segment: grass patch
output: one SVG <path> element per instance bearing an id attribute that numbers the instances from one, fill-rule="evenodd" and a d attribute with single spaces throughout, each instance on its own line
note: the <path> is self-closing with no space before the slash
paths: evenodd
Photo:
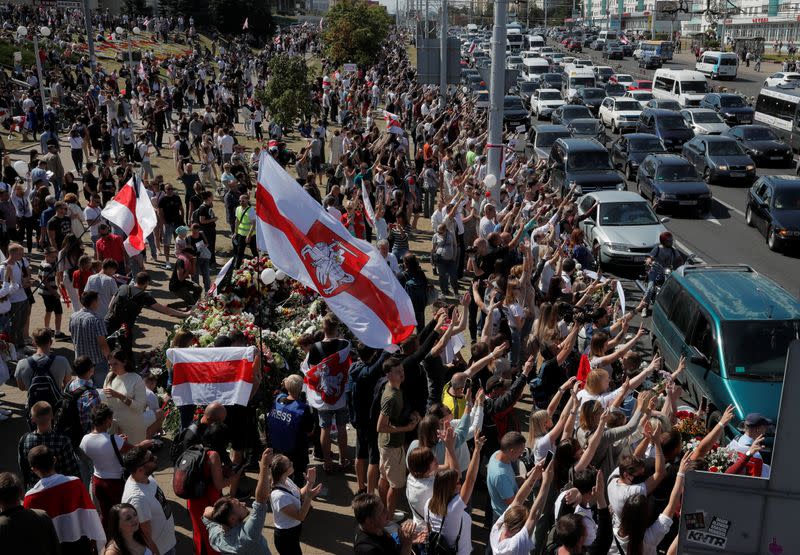
<path id="1" fill-rule="evenodd" d="M 412 45 L 408 45 L 406 48 L 407 54 L 410 62 L 413 67 L 417 67 L 417 51 L 416 47 Z"/>
<path id="2" fill-rule="evenodd" d="M 15 44 L 5 40 L 0 40 L 0 65 L 14 68 L 14 52 L 21 51 L 22 55 L 22 65 L 29 67 L 35 63 L 33 48 L 32 44 L 29 43 Z"/>

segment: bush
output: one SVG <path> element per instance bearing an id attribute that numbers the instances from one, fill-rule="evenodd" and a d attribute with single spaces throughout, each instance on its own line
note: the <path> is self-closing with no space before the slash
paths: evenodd
<path id="1" fill-rule="evenodd" d="M 375 61 L 380 51 L 380 45 L 387 37 L 391 21 L 384 7 L 377 5 L 368 5 L 365 0 L 342 0 L 334 5 L 326 15 L 324 21 L 325 30 L 324 39 L 326 57 L 335 64 L 354 63 L 361 65 L 370 65 Z"/>
<path id="2" fill-rule="evenodd" d="M 315 108 L 308 93 L 309 89 L 308 78 L 309 70 L 305 60 L 302 56 L 290 56 L 283 54 L 273 58 L 269 65 L 270 76 L 265 87 L 257 91 L 256 95 L 272 116 L 273 120 L 283 126 L 292 126 L 296 119 L 308 119 L 314 114 Z"/>

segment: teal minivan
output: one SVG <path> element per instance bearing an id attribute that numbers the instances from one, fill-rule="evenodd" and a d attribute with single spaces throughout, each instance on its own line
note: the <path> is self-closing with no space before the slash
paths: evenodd
<path id="1" fill-rule="evenodd" d="M 698 408 L 704 396 L 708 402 L 708 425 L 714 425 L 728 404 L 735 406 L 735 417 L 730 434 L 748 413 L 758 412 L 773 420 L 777 418 L 787 353 L 790 342 L 800 336 L 800 302 L 773 281 L 744 265 L 686 265 L 671 273 L 656 298 L 653 310 L 653 350 L 661 353 L 668 368 L 675 370 L 681 356 L 686 356 L 687 368 L 681 380 L 688 401 Z"/>

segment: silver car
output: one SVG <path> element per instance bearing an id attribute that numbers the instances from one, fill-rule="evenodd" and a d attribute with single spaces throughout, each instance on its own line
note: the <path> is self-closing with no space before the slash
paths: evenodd
<path id="1" fill-rule="evenodd" d="M 694 131 L 696 135 L 718 135 L 723 133 L 729 129 L 722 116 L 714 110 L 702 108 L 681 109 L 681 114 L 684 118 L 688 126 Z"/>
<path id="2" fill-rule="evenodd" d="M 581 215 L 591 210 L 593 214 L 580 222 L 580 228 L 584 231 L 587 241 L 593 248 L 601 263 L 622 266 L 641 266 L 654 247 L 659 244 L 659 235 L 667 230 L 663 224 L 668 218 L 659 219 L 653 211 L 649 203 L 636 193 L 627 191 L 598 191 L 584 196 L 579 202 L 578 211 Z"/>

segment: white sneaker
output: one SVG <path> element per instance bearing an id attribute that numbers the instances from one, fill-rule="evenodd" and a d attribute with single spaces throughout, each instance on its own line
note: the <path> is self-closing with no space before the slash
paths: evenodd
<path id="1" fill-rule="evenodd" d="M 169 263 L 165 263 L 165 266 L 164 266 L 166 270 L 170 270 L 173 269 L 172 265 Z"/>

